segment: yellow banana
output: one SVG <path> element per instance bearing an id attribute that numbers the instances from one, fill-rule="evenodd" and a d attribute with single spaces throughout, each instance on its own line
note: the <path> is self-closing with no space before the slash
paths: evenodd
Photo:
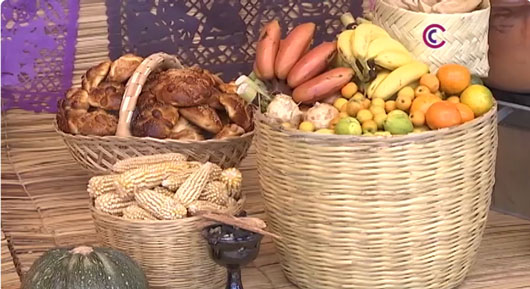
<path id="1" fill-rule="evenodd" d="M 400 67 L 391 72 L 377 87 L 374 92 L 372 96 L 374 98 L 381 98 L 386 100 L 396 93 L 402 88 L 415 81 L 416 81 L 429 72 L 429 68 L 426 64 L 416 61 L 410 63 Z"/>
<path id="2" fill-rule="evenodd" d="M 390 70 L 394 70 L 413 61 L 412 55 L 408 52 L 404 52 L 395 50 L 386 50 L 381 52 L 376 56 L 374 60 L 376 64 L 382 67 Z"/>
<path id="3" fill-rule="evenodd" d="M 367 97 L 371 99 L 376 89 L 379 85 L 382 81 L 383 82 L 390 73 L 389 71 L 383 71 L 378 73 L 376 78 L 370 83 L 367 89 Z"/>
<path id="4" fill-rule="evenodd" d="M 393 50 L 405 52 L 409 53 L 409 51 L 398 41 L 392 38 L 388 37 L 379 37 L 381 38 L 374 39 L 369 45 L 367 55 L 366 54 L 367 59 L 372 59 L 374 58 L 380 53 L 387 50 Z"/>
<path id="5" fill-rule="evenodd" d="M 337 54 L 342 58 L 342 62 L 346 63 L 350 67 L 354 70 L 355 74 L 362 80 L 364 80 L 360 70 L 357 66 L 355 56 L 354 58 L 353 51 L 351 44 L 352 43 L 351 39 L 355 37 L 355 30 L 350 29 L 344 31 L 339 34 L 337 41 L 337 45 L 339 53 Z"/>
<path id="6" fill-rule="evenodd" d="M 353 50 L 353 54 L 355 58 L 361 61 L 366 61 L 367 57 L 368 49 L 371 42 L 376 39 L 381 37 L 385 37 L 390 38 L 389 34 L 382 28 L 374 24 L 370 23 L 360 23 L 355 30 L 355 37 L 351 39 L 352 43 L 351 46 Z"/>

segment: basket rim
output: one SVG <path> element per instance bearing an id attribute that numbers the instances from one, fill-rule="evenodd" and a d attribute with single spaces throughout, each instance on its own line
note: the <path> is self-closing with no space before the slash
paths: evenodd
<path id="1" fill-rule="evenodd" d="M 55 116 L 53 123 L 54 127 L 56 131 L 61 137 L 66 138 L 82 140 L 88 140 L 111 141 L 125 141 L 133 139 L 138 140 L 152 141 L 164 144 L 191 144 L 214 143 L 229 143 L 233 141 L 242 139 L 250 137 L 254 135 L 255 129 L 251 131 L 247 132 L 240 136 L 222 139 L 218 139 L 194 140 L 188 140 L 166 139 L 161 139 L 150 137 L 123 136 L 109 135 L 105 136 L 89 135 L 90 136 L 82 135 L 76 135 L 63 132 L 58 126 L 57 119 Z"/>
<path id="2" fill-rule="evenodd" d="M 376 1 L 378 4 L 393 8 L 394 9 L 399 10 L 406 13 L 414 14 L 420 16 L 428 16 L 440 18 L 449 17 L 461 17 L 482 13 L 490 13 L 492 6 L 490 0 L 483 0 L 481 4 L 482 6 L 482 3 L 486 3 L 487 7 L 486 7 L 476 10 L 470 12 L 460 13 L 443 14 L 439 13 L 429 13 L 423 12 L 413 11 L 400 7 L 395 7 L 391 5 L 385 1 Z"/>
<path id="3" fill-rule="evenodd" d="M 266 118 L 264 114 L 260 112 L 256 114 L 255 121 L 258 123 L 264 124 L 270 127 L 274 131 L 284 133 L 290 138 L 306 141 L 336 141 L 356 143 L 366 143 L 386 141 L 390 143 L 392 142 L 415 141 L 447 134 L 466 130 L 479 123 L 492 118 L 497 113 L 498 105 L 496 100 L 494 100 L 494 105 L 487 113 L 461 125 L 418 133 L 411 133 L 404 135 L 380 136 L 366 136 L 344 135 L 335 135 L 318 134 L 314 132 L 302 132 L 298 130 L 287 130 L 283 129 L 278 125 L 272 125 L 266 121 Z"/>

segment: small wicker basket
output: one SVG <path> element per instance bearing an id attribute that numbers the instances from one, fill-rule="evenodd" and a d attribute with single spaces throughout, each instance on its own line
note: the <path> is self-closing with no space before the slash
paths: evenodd
<path id="1" fill-rule="evenodd" d="M 209 256 L 209 248 L 207 242 L 201 235 L 199 225 L 201 221 L 201 217 L 190 217 L 178 220 L 165 221 L 161 220 L 152 221 L 148 220 L 130 220 L 103 213 L 91 206 L 92 215 L 98 240 L 102 245 L 121 250 L 139 262 L 148 279 L 150 288 L 157 289 L 173 289 L 177 288 L 198 289 L 220 289 L 226 282 L 226 269 L 216 264 Z M 245 196 L 238 201 L 238 207 L 233 210 L 234 215 L 242 211 L 245 200 Z"/>
<path id="2" fill-rule="evenodd" d="M 487 218 L 493 186 L 497 143 L 496 107 L 485 115 L 461 126 L 405 136 L 383 137 L 363 137 L 328 135 L 287 131 L 268 124 L 262 115 L 257 115 L 257 165 L 263 197 L 271 231 L 281 236 L 275 243 L 284 272 L 290 281 L 304 289 L 354 288 L 447 289 L 454 288 L 461 283 L 469 270 L 481 241 Z"/>
<path id="3" fill-rule="evenodd" d="M 65 133 L 59 129 L 56 120 L 54 125 L 57 132 L 63 139 L 73 158 L 84 168 L 96 174 L 103 174 L 110 173 L 112 166 L 116 161 L 139 156 L 177 152 L 187 155 L 189 159 L 201 162 L 210 161 L 224 168 L 237 167 L 246 156 L 248 149 L 251 145 L 254 132 L 248 132 L 241 136 L 227 139 L 212 139 L 200 141 L 192 141 L 168 139 L 159 139 L 148 137 L 137 137 L 131 136 L 129 130 L 132 114 L 136 106 L 136 99 L 151 72 L 158 68 L 183 68 L 176 56 L 161 53 L 157 53 L 150 56 L 143 61 L 128 81 L 121 107 L 117 133 L 113 136 L 94 136 L 74 135 Z"/>
<path id="4" fill-rule="evenodd" d="M 379 25 L 386 30 L 389 34 L 407 47 L 417 59 L 430 65 L 431 71 L 436 72 L 441 65 L 448 63 L 458 63 L 470 68 L 472 74 L 482 77 L 487 77 L 489 72 L 488 53 L 488 36 L 490 9 L 490 4 L 488 0 L 484 0 L 480 9 L 470 13 L 450 14 L 432 14 L 416 12 L 393 6 L 383 1 L 375 1 L 375 9 L 371 12 L 374 23 Z"/>

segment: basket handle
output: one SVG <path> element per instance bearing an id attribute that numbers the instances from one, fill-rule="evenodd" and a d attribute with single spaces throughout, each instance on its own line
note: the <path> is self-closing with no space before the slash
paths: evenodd
<path id="1" fill-rule="evenodd" d="M 119 112 L 119 117 L 116 135 L 126 137 L 131 136 L 130 126 L 138 98 L 142 91 L 142 89 L 150 73 L 159 68 L 163 69 L 178 68 L 184 68 L 183 66 L 176 56 L 160 52 L 151 55 L 145 59 L 141 63 L 134 72 L 127 83 Z"/>

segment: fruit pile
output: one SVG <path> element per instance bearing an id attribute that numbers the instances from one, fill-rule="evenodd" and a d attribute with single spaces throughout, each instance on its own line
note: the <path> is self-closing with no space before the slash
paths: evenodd
<path id="1" fill-rule="evenodd" d="M 311 49 L 311 42 L 315 28 L 314 23 L 307 23 L 297 26 L 280 42 L 281 30 L 276 20 L 264 26 L 258 44 L 253 72 L 248 76 L 241 76 L 236 82 L 238 94 L 249 101 L 257 99 L 262 111 L 270 121 L 280 124 L 285 129 L 297 129 L 301 131 L 329 134 L 379 136 L 400 135 L 455 126 L 467 122 L 488 112 L 494 106 L 494 98 L 489 90 L 463 66 L 456 64 L 448 64 L 439 68 L 436 74 L 430 73 L 427 65 L 416 60 L 406 48 L 380 27 L 364 19 L 355 19 L 348 13 L 340 18 L 348 29 L 338 34 L 336 42 L 325 42 Z"/>

